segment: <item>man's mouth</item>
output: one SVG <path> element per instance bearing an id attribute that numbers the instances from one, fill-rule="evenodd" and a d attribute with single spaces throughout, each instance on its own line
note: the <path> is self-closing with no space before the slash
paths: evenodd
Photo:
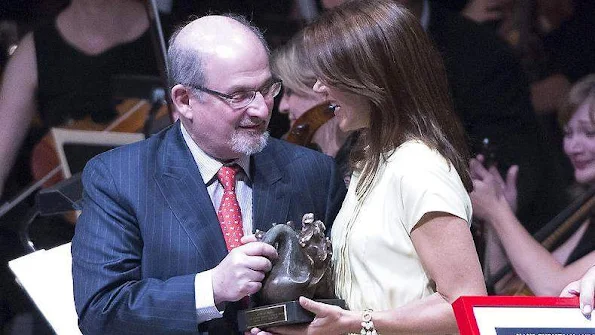
<path id="1" fill-rule="evenodd" d="M 261 123 L 262 124 L 253 124 L 239 125 L 239 128 L 242 129 L 256 131 L 261 131 L 264 127 L 265 126 Z"/>

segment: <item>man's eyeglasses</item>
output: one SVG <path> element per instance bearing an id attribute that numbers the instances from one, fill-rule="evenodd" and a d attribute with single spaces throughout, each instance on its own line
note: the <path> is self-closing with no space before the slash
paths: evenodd
<path id="1" fill-rule="evenodd" d="M 203 92 L 214 95 L 226 101 L 233 109 L 240 109 L 250 105 L 254 101 L 257 92 L 260 92 L 264 98 L 274 98 L 280 93 L 282 85 L 282 81 L 276 80 L 257 90 L 239 91 L 231 94 L 227 94 L 212 90 L 205 87 L 189 84 L 187 85 Z"/>

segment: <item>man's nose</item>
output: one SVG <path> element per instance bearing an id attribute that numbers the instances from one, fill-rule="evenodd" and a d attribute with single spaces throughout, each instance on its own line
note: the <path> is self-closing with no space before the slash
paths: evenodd
<path id="1" fill-rule="evenodd" d="M 264 119 L 268 117 L 272 110 L 272 102 L 269 107 L 265 98 L 260 92 L 257 92 L 255 97 L 251 104 L 247 108 L 247 113 L 251 116 L 258 117 Z"/>

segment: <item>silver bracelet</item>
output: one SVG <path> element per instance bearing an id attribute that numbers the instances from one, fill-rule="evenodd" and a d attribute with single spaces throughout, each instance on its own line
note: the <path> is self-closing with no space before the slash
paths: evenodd
<path id="1" fill-rule="evenodd" d="M 377 335 L 377 331 L 375 329 L 374 324 L 372 320 L 372 311 L 371 309 L 367 309 L 363 311 L 361 324 L 362 328 L 360 332 L 361 335 Z"/>

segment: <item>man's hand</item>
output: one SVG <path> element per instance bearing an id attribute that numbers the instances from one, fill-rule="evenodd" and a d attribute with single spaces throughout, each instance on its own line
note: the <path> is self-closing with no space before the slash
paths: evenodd
<path id="1" fill-rule="evenodd" d="M 276 249 L 271 245 L 261 242 L 251 242 L 235 248 L 213 269 L 212 278 L 213 291 L 215 304 L 227 302 L 237 301 L 248 295 L 256 293 L 262 286 L 261 282 L 264 278 L 266 273 L 271 270 L 272 266 L 271 260 L 277 259 L 278 255 Z"/>

